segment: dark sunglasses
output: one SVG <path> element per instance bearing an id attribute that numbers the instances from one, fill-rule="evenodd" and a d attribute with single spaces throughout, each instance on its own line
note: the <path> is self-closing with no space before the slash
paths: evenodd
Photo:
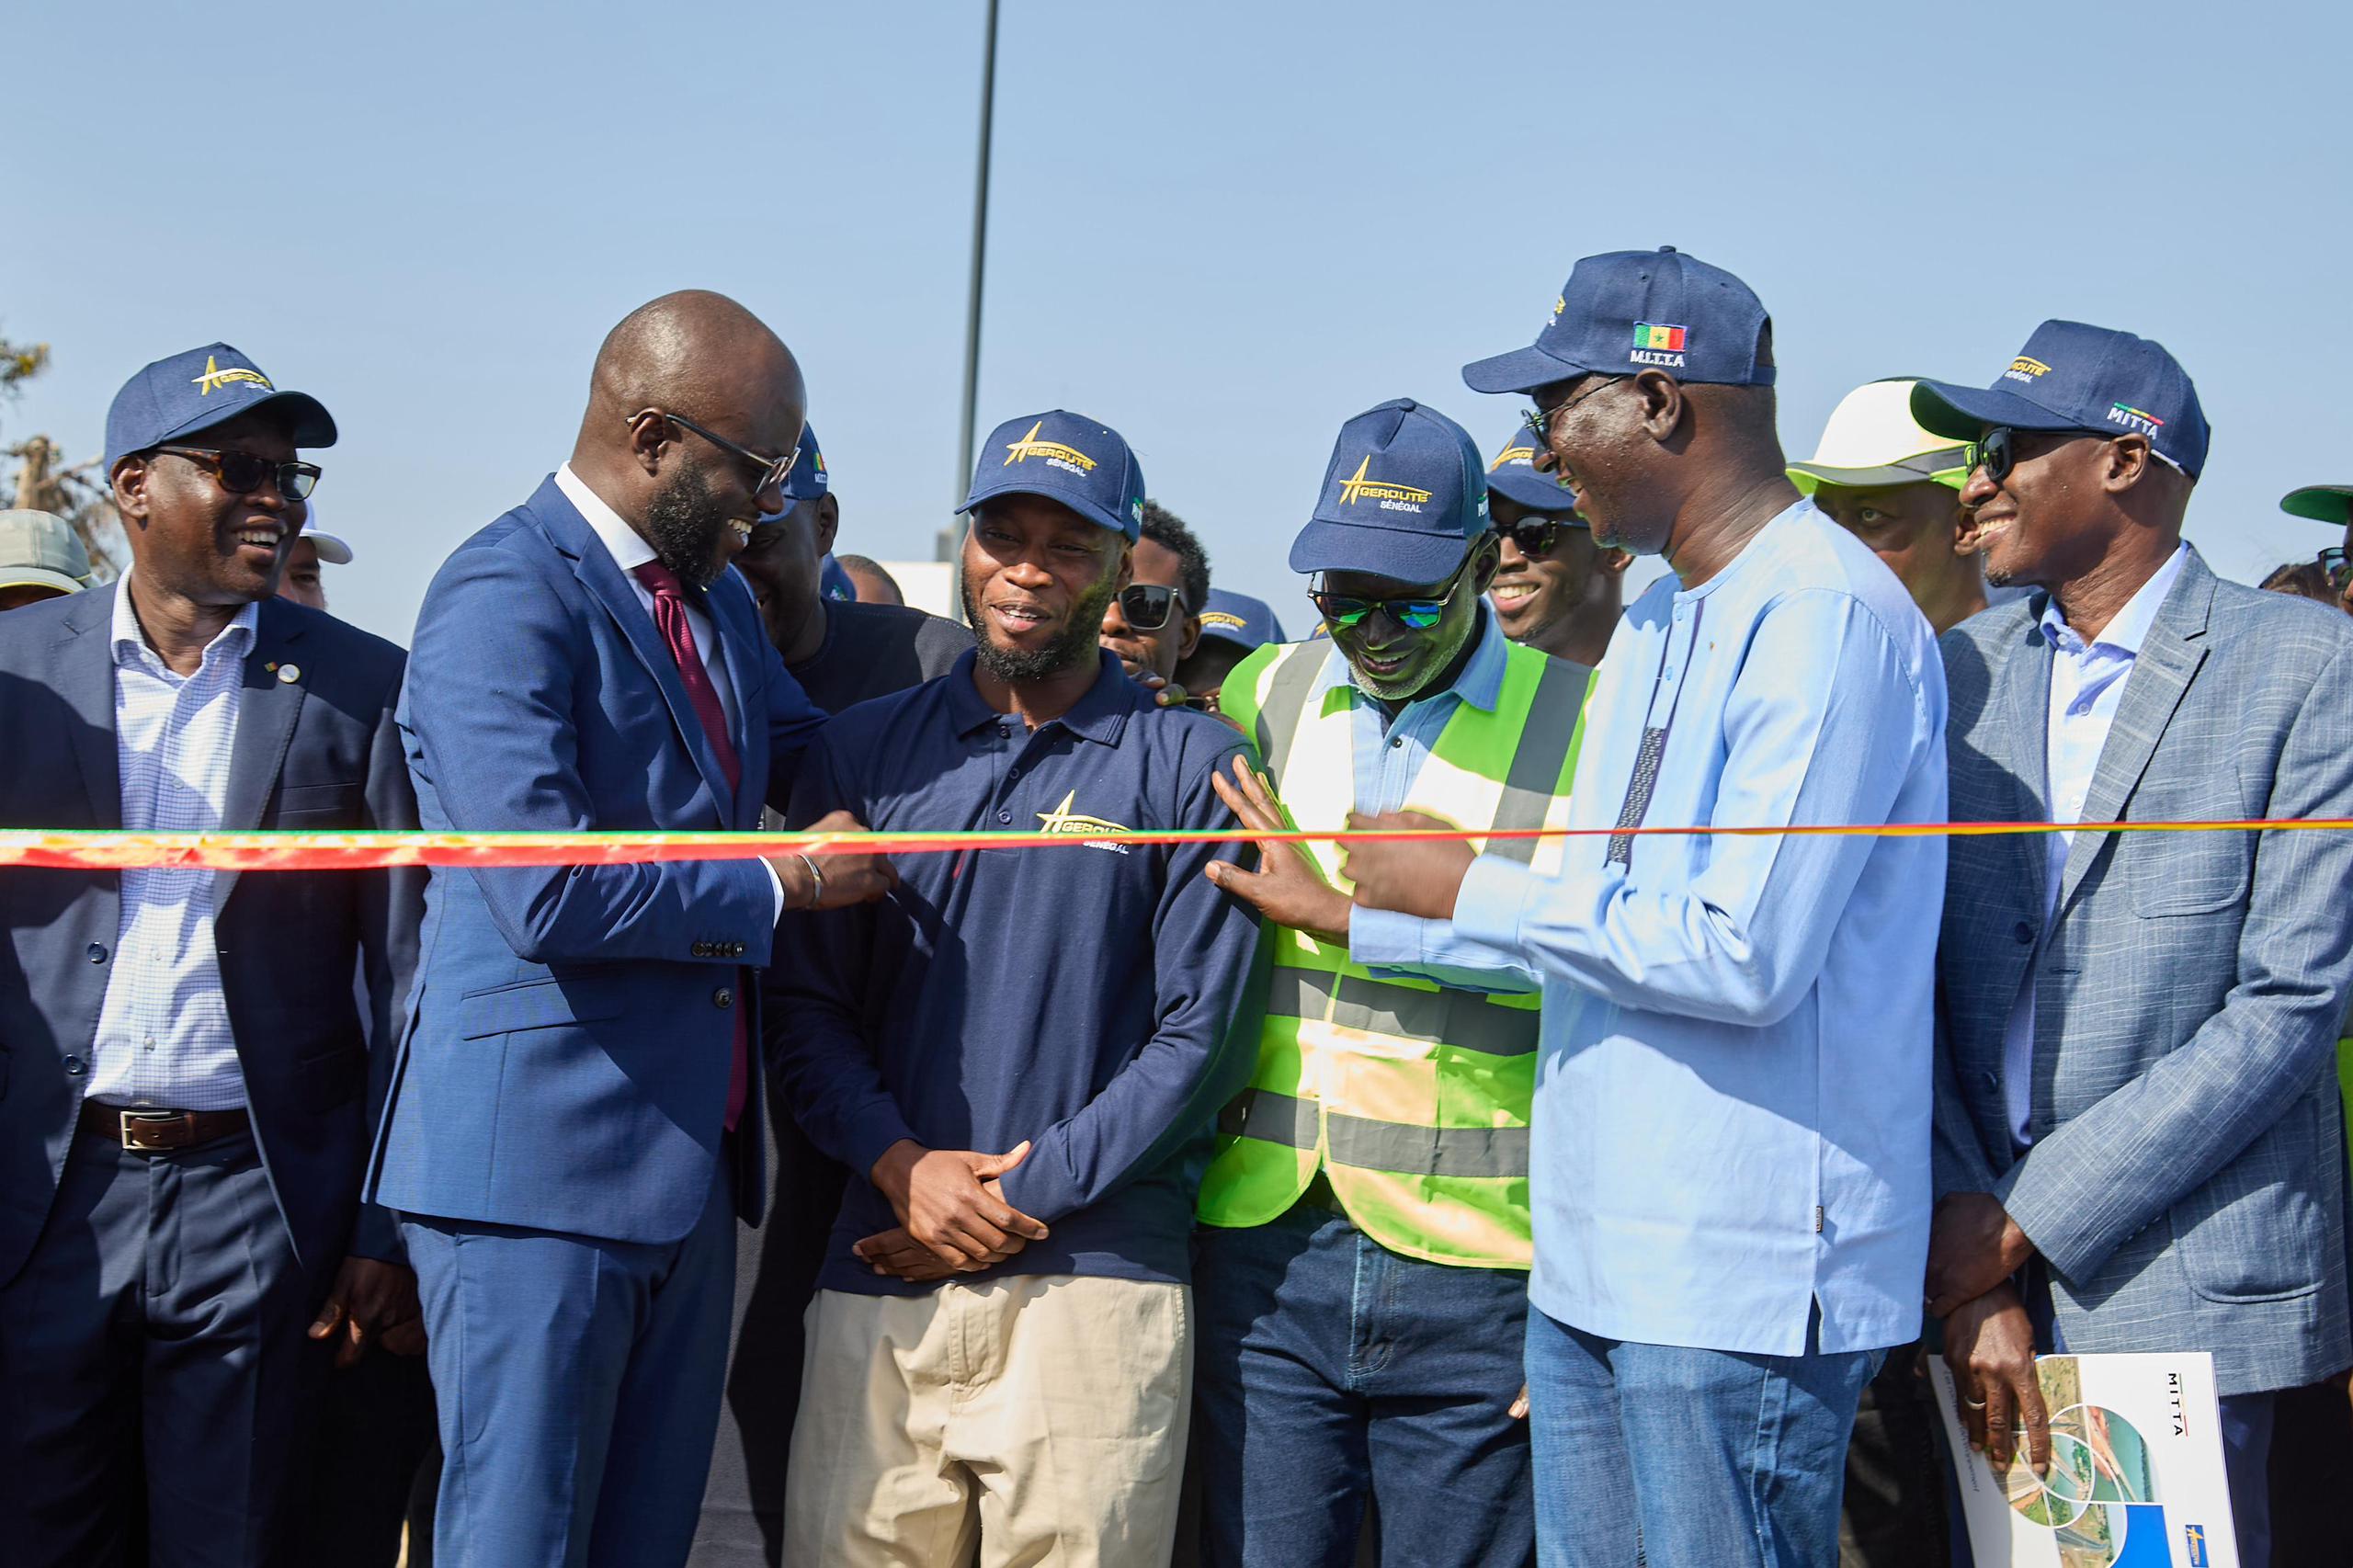
<path id="1" fill-rule="evenodd" d="M 1507 525 L 1497 524 L 1495 530 L 1499 536 L 1510 540 L 1524 556 L 1536 557 L 1548 555 L 1558 543 L 1563 524 L 1557 520 L 1537 518 L 1523 520 Z"/>
<path id="2" fill-rule="evenodd" d="M 631 424 L 650 415 L 691 432 L 710 444 L 747 463 L 759 474 L 753 490 L 755 496 L 772 488 L 781 491 L 784 482 L 797 463 L 801 449 L 797 445 L 782 457 L 771 458 L 756 452 L 685 417 L 653 406 L 627 417 Z"/>
<path id="3" fill-rule="evenodd" d="M 1378 609 L 1402 629 L 1425 631 L 1438 624 L 1461 585 L 1465 570 L 1478 553 L 1476 543 L 1447 582 L 1444 592 L 1438 597 L 1390 599 L 1368 599 L 1312 589 L 1309 597 L 1329 627 L 1336 630 L 1356 628 Z"/>
<path id="4" fill-rule="evenodd" d="M 1161 631 L 1168 625 L 1182 600 L 1179 592 L 1171 586 L 1134 583 L 1120 592 L 1118 601 L 1122 618 L 1131 630 L 1148 632 Z"/>
<path id="5" fill-rule="evenodd" d="M 288 501 L 302 501 L 312 494 L 322 472 L 316 465 L 300 461 L 278 461 L 244 451 L 176 446 L 153 447 L 153 451 L 182 457 L 213 472 L 223 490 L 233 494 L 250 494 L 273 479 L 279 494 Z"/>
<path id="6" fill-rule="evenodd" d="M 1988 481 L 1998 485 L 2006 480 L 2021 457 L 2020 442 L 2048 441 L 2054 445 L 2077 438 L 2116 439 L 2094 431 L 2043 431 L 2019 432 L 2007 426 L 1994 426 L 1977 442 L 1967 448 L 1967 461 L 1971 470 L 1983 469 Z M 2151 447 L 2149 455 L 2179 472 L 2181 464 Z"/>
<path id="7" fill-rule="evenodd" d="M 2318 551 L 2315 560 L 2332 589 L 2343 593 L 2349 585 L 2353 585 L 2353 562 L 2348 562 L 2346 551 L 2341 547 L 2328 547 Z"/>

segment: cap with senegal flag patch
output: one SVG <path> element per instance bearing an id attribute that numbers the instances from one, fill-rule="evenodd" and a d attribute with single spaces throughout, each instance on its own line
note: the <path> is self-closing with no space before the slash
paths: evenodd
<path id="1" fill-rule="evenodd" d="M 790 503 L 816 499 L 829 493 L 829 474 L 813 425 L 804 425 L 796 462 L 786 477 L 783 489 L 785 499 Z"/>
<path id="2" fill-rule="evenodd" d="M 1498 454 L 1487 464 L 1486 483 L 1492 496 L 1509 500 L 1522 509 L 1583 527 L 1586 520 L 1574 511 L 1575 493 L 1555 471 L 1540 472 L 1534 467 L 1538 453 L 1536 438 L 1525 420 L 1518 420 Z"/>
<path id="3" fill-rule="evenodd" d="M 1098 421 L 1062 409 L 1006 421 L 993 431 L 980 451 L 971 491 L 959 510 L 968 513 L 996 496 L 1024 493 L 1053 501 L 1134 542 L 1140 536 L 1145 494 L 1144 482 L 1133 453 L 1120 435 Z"/>
<path id="4" fill-rule="evenodd" d="M 1553 305 L 1550 318 L 1531 346 L 1466 365 L 1462 372 L 1466 384 L 1480 392 L 1524 392 L 1592 373 L 1630 376 L 1655 368 L 1688 382 L 1768 386 L 1776 380 L 1773 366 L 1759 363 L 1758 347 L 1768 316 L 1755 291 L 1731 273 L 1665 246 L 1654 251 L 1623 251 L 1587 256 L 1577 262 Z"/>
<path id="5" fill-rule="evenodd" d="M 2021 431 L 2144 437 L 2156 455 L 2192 479 L 2200 474 L 2211 435 L 2191 379 L 2172 354 L 2153 340 L 2078 322 L 2053 319 L 2038 325 L 2023 348 L 1986 389 L 1923 379 L 1910 394 L 1912 415 L 1926 429 L 1949 439 L 1976 442 L 1989 428 L 2005 427 Z"/>
<path id="6" fill-rule="evenodd" d="M 1788 464 L 1788 474 L 1802 493 L 1811 495 L 1823 484 L 1861 489 L 1934 482 L 1958 491 L 1965 482 L 1971 466 L 1970 444 L 1924 429 L 1913 416 L 1910 401 L 1915 379 L 1895 378 L 1871 381 L 1847 393 L 1833 411 L 1812 458 Z"/>

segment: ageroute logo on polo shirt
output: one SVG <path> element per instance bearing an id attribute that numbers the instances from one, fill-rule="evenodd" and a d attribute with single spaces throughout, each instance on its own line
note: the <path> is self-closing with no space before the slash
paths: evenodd
<path id="1" fill-rule="evenodd" d="M 1075 792 L 1074 789 L 1052 812 L 1034 813 L 1041 823 L 1040 835 L 1091 836 L 1124 834 L 1133 830 L 1105 819 L 1074 812 Z M 1086 846 L 1126 855 L 1129 847 L 1123 844 L 1106 842 Z"/>

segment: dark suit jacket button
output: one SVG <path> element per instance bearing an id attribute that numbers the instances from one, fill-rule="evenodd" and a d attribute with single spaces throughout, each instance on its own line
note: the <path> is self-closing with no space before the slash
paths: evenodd
<path id="1" fill-rule="evenodd" d="M 2029 924 L 2021 920 L 2013 928 L 2014 940 L 2020 945 L 2030 945 L 2034 938 L 2033 929 Z"/>
<path id="2" fill-rule="evenodd" d="M 1999 1077 L 1995 1072 L 1987 1071 L 1983 1074 L 1984 1085 L 1989 1090 L 1998 1088 L 1999 1085 Z"/>
<path id="3" fill-rule="evenodd" d="M 701 958 L 709 956 L 709 943 L 696 942 L 690 945 L 690 956 L 697 958 Z"/>
<path id="4" fill-rule="evenodd" d="M 80 1056 L 69 1055 L 63 1059 L 63 1068 L 69 1075 L 79 1076 L 86 1071 L 86 1063 Z"/>
<path id="5" fill-rule="evenodd" d="M 715 990 L 712 995 L 712 1001 L 717 1007 L 723 1009 L 733 1006 L 733 994 L 730 988 L 722 986 Z"/>
<path id="6" fill-rule="evenodd" d="M 107 957 L 107 949 L 102 944 L 91 943 L 86 949 L 86 956 L 89 961 L 95 964 L 103 963 Z"/>

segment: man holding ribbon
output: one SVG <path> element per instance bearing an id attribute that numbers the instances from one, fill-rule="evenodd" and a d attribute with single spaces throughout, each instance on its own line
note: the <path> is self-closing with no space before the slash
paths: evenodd
<path id="1" fill-rule="evenodd" d="M 709 1462 L 727 1351 L 735 1219 L 760 1220 L 766 1141 L 748 1047 L 759 1038 L 751 971 L 767 958 L 779 915 L 879 897 L 892 875 L 879 857 L 776 858 L 434 871 L 410 1028 L 377 1152 L 372 1196 L 398 1210 L 423 1295 L 445 1456 L 436 1552 L 469 1565 L 677 1564 L 688 1551 Z M 430 831 L 752 830 L 766 800 L 784 800 L 798 756 L 821 721 L 764 635 L 750 589 L 726 568 L 761 515 L 779 512 L 805 418 L 801 371 L 777 335 L 733 300 L 692 290 L 658 299 L 623 319 L 602 345 L 574 456 L 527 501 L 463 543 L 434 579 L 420 615 L 401 717 L 424 826 Z"/>

